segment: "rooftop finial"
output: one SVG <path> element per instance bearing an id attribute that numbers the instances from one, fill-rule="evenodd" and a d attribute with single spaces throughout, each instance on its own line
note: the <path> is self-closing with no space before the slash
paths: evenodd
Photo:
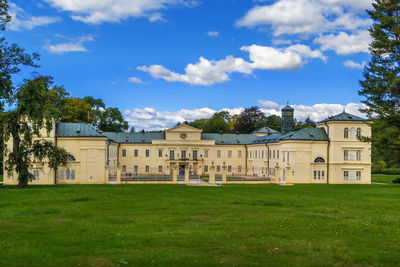
<path id="1" fill-rule="evenodd" d="M 289 105 L 289 101 L 287 101 L 287 105 Z"/>
<path id="2" fill-rule="evenodd" d="M 343 113 L 345 113 L 345 108 L 343 108 Z"/>

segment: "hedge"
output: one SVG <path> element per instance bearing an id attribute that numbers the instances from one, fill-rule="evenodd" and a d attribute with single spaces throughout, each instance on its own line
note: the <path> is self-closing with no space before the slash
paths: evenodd
<path id="1" fill-rule="evenodd" d="M 400 169 L 398 168 L 393 168 L 389 169 L 382 169 L 382 173 L 384 174 L 393 175 L 400 175 Z"/>

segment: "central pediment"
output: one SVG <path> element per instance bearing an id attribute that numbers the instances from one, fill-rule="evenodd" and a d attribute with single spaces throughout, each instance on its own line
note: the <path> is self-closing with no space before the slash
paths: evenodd
<path id="1" fill-rule="evenodd" d="M 188 140 L 192 141 L 197 140 L 201 140 L 201 134 L 202 130 L 196 128 L 188 125 L 186 124 L 182 124 L 175 127 L 165 130 L 165 139 L 168 140 L 181 140 L 183 141 Z"/>

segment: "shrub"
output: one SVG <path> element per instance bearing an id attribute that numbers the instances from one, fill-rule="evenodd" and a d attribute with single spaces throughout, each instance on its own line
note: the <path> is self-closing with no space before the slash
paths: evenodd
<path id="1" fill-rule="evenodd" d="M 400 175 L 400 169 L 398 168 L 392 168 L 388 169 L 382 169 L 382 173 L 384 174 L 393 175 Z"/>
<path id="2" fill-rule="evenodd" d="M 394 183 L 400 184 L 400 178 L 397 178 L 391 181 Z"/>

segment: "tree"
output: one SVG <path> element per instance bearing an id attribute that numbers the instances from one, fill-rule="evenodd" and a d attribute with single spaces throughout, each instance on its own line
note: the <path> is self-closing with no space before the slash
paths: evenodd
<path id="1" fill-rule="evenodd" d="M 106 108 L 105 110 L 99 113 L 99 119 L 98 126 L 99 130 L 106 132 L 122 132 L 128 130 L 129 126 L 127 121 L 125 121 L 121 113 L 118 108 Z"/>
<path id="2" fill-rule="evenodd" d="M 67 98 L 64 103 L 64 106 L 62 111 L 61 122 L 82 123 L 87 123 L 96 124 L 97 120 L 95 116 L 95 111 L 96 110 L 92 109 L 91 105 L 82 99 L 80 98 Z"/>
<path id="3" fill-rule="evenodd" d="M 365 138 L 364 141 L 372 141 L 373 147 L 373 151 L 380 153 L 383 158 L 388 162 L 396 162 L 399 166 L 400 158 L 400 13 L 399 15 L 400 4 L 400 0 L 376 0 L 373 4 L 373 9 L 367 11 L 374 23 L 370 30 L 372 41 L 370 45 L 371 59 L 369 63 L 364 69 L 363 75 L 364 79 L 360 81 L 361 89 L 358 93 L 365 98 L 362 102 L 368 107 L 362 110 L 372 121 L 373 134 L 372 139 Z M 385 147 L 386 154 L 380 149 Z"/>
<path id="4" fill-rule="evenodd" d="M 15 89 L 12 82 L 12 79 L 14 75 L 19 73 L 23 67 L 37 67 L 37 62 L 39 58 L 38 54 L 27 54 L 24 49 L 15 44 L 9 44 L 4 38 L 0 38 L 0 118 L 1 116 L 0 125 L 0 147 L 0 174 L 3 170 L 3 154 L 5 147 L 3 134 L 4 122 L 2 118 L 4 114 L 4 107 L 7 103 L 12 105 L 12 97 Z M 0 0 L 0 31 L 4 31 L 8 22 L 12 19 L 8 12 L 8 0 Z"/>
<path id="5" fill-rule="evenodd" d="M 265 114 L 256 106 L 252 106 L 254 107 L 247 108 L 239 114 L 239 116 L 236 121 L 236 123 L 234 127 L 234 131 L 236 131 L 240 133 L 250 133 L 254 131 L 255 129 L 255 123 L 260 120 L 262 120 L 265 116 Z"/>
<path id="6" fill-rule="evenodd" d="M 231 129 L 229 125 L 229 121 L 231 118 L 230 114 L 226 111 L 221 111 L 223 112 L 218 112 L 214 113 L 212 117 L 208 119 L 199 119 L 189 123 L 190 126 L 203 130 L 203 133 L 219 133 L 221 132 L 226 133 L 230 133 Z"/>
<path id="7" fill-rule="evenodd" d="M 267 127 L 280 132 L 282 123 L 282 118 L 276 115 L 269 115 L 271 116 L 267 116 L 261 119 L 255 123 L 255 129 L 257 130 L 263 128 L 263 127 Z"/>
<path id="8" fill-rule="evenodd" d="M 12 138 L 12 150 L 5 150 L 7 158 L 4 166 L 10 175 L 15 170 L 18 176 L 18 187 L 25 187 L 33 177 L 29 172 L 29 167 L 31 163 L 36 161 L 43 162 L 48 162 L 49 167 L 56 172 L 58 167 L 67 164 L 67 152 L 63 149 L 58 147 L 51 141 L 44 139 L 43 130 L 49 135 L 53 128 L 54 118 L 60 117 L 59 100 L 61 98 L 54 97 L 54 90 L 50 89 L 53 84 L 52 79 L 48 77 L 40 76 L 30 80 L 25 80 L 24 84 L 17 89 L 13 98 L 14 108 L 10 109 L 6 112 L 2 114 L 2 120 L 4 127 L 4 136 L 5 142 Z"/>

